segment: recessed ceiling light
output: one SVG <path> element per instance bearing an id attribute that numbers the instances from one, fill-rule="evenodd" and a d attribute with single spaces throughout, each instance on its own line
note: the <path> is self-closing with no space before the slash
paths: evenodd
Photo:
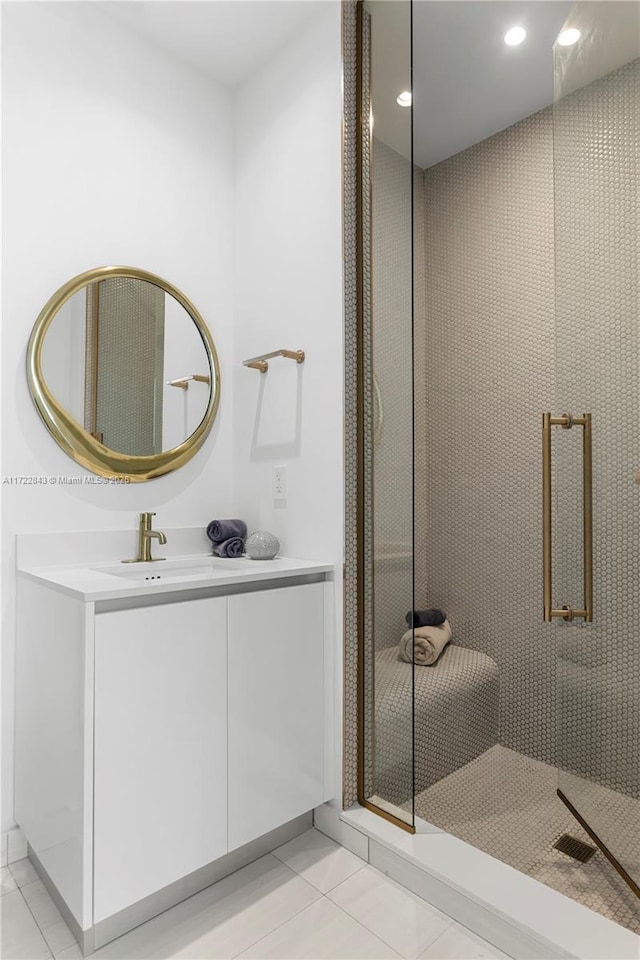
<path id="1" fill-rule="evenodd" d="M 400 106 L 407 107 L 411 106 L 412 100 L 412 93 L 409 91 L 404 91 L 397 96 L 397 102 Z"/>
<path id="2" fill-rule="evenodd" d="M 558 43 L 563 46 L 569 46 L 575 44 L 581 36 L 581 32 L 576 28 L 567 28 L 560 33 L 557 39 Z"/>
<path id="3" fill-rule="evenodd" d="M 514 46 L 518 45 L 523 42 L 526 36 L 526 30 L 520 26 L 514 26 L 508 30 L 504 36 L 504 41 L 507 45 Z"/>

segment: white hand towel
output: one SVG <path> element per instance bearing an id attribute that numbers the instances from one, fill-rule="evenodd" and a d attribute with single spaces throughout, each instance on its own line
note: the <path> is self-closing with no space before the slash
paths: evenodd
<path id="1" fill-rule="evenodd" d="M 448 620 L 445 620 L 441 625 L 433 626 L 416 627 L 415 630 L 408 630 L 403 636 L 399 645 L 399 655 L 401 660 L 409 663 L 413 661 L 418 665 L 431 665 L 435 663 L 450 640 L 452 635 Z"/>

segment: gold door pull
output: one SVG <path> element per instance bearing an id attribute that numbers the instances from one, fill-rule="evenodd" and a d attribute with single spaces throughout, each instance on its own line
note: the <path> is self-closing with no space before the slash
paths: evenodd
<path id="1" fill-rule="evenodd" d="M 544 413 L 542 433 L 543 441 L 542 457 L 543 467 L 543 587 L 544 621 L 550 623 L 555 617 L 569 622 L 579 617 L 588 623 L 593 621 L 593 533 L 592 510 L 592 416 L 586 413 L 579 417 L 570 414 L 554 417 L 549 413 Z M 551 429 L 555 425 L 567 430 L 580 425 L 583 429 L 582 459 L 583 463 L 583 607 L 578 609 L 565 605 L 560 608 L 553 608 L 552 569 L 552 503 L 551 480 Z"/>

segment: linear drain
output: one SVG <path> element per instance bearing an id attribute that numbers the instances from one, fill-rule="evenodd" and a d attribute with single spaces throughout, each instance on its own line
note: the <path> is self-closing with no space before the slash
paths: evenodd
<path id="1" fill-rule="evenodd" d="M 585 863 L 597 852 L 596 848 L 568 834 L 564 834 L 554 843 L 554 848 L 578 861 Z"/>

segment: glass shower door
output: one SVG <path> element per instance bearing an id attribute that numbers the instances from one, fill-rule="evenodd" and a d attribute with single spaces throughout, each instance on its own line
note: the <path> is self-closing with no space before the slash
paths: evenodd
<path id="1" fill-rule="evenodd" d="M 413 635 L 406 619 L 413 607 L 413 201 L 411 77 L 411 0 L 367 0 L 362 11 L 370 31 L 370 50 L 364 51 L 370 66 L 371 99 L 366 157 L 370 180 L 362 201 L 366 228 L 363 288 L 363 513 L 363 670 L 362 737 L 359 801 L 403 827 L 414 829 L 414 694 Z M 406 660 L 398 656 L 402 639 Z"/>
<path id="2" fill-rule="evenodd" d="M 580 31 L 577 42 L 554 47 L 555 93 L 553 111 L 556 262 L 556 412 L 544 424 L 546 482 L 545 537 L 545 619 L 554 621 L 553 637 L 557 652 L 558 727 L 557 732 L 558 792 L 588 836 L 576 825 L 576 835 L 594 841 L 640 897 L 640 473 L 640 416 L 638 156 L 640 145 L 640 4 L 633 2 L 588 2 L 576 2 L 565 25 Z"/>

